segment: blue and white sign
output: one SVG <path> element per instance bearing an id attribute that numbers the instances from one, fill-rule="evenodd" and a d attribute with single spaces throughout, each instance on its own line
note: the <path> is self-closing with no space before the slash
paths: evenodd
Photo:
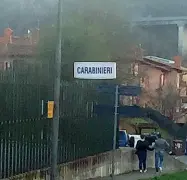
<path id="1" fill-rule="evenodd" d="M 81 79 L 116 79 L 116 62 L 74 62 L 74 78 Z"/>

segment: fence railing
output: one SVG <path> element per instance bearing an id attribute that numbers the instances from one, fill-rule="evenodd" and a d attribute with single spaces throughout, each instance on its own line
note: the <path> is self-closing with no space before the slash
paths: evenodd
<path id="1" fill-rule="evenodd" d="M 42 81 L 45 77 L 38 76 L 38 72 L 26 70 L 24 71 L 19 71 L 14 69 L 6 72 L 0 72 L 0 133 L 1 137 L 0 144 L 0 178 L 6 178 L 29 171 L 50 167 L 51 163 L 50 151 L 51 147 L 51 128 L 52 120 L 47 118 L 47 100 L 53 100 L 53 81 L 46 84 L 47 80 Z M 65 163 L 77 159 L 103 152 L 111 149 L 112 147 L 113 121 L 111 116 L 99 117 L 93 113 L 93 104 L 97 102 L 103 98 L 103 102 L 109 102 L 109 99 L 113 100 L 113 97 L 105 97 L 102 95 L 98 95 L 93 84 L 93 83 L 82 81 L 74 81 L 72 82 L 62 82 L 61 95 L 60 99 L 61 107 L 61 115 L 59 131 L 59 138 L 58 161 L 59 164 Z"/>

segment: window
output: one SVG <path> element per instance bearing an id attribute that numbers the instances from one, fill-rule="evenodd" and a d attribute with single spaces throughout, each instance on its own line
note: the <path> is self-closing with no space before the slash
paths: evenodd
<path id="1" fill-rule="evenodd" d="M 140 86 L 144 88 L 149 88 L 149 77 L 147 76 L 145 77 L 141 77 L 140 80 Z"/>
<path id="2" fill-rule="evenodd" d="M 165 76 L 166 75 L 162 74 L 160 76 L 160 87 L 164 86 L 165 80 Z"/>
<path id="3" fill-rule="evenodd" d="M 140 83 L 144 83 L 145 82 L 145 78 L 143 77 L 140 78 Z"/>
<path id="4" fill-rule="evenodd" d="M 134 75 L 137 76 L 138 74 L 138 66 L 137 62 L 134 66 Z"/>
<path id="5" fill-rule="evenodd" d="M 133 104 L 133 97 L 131 96 L 129 96 L 129 105 L 132 106 Z"/>
<path id="6" fill-rule="evenodd" d="M 177 75 L 177 81 L 176 79 L 177 85 L 177 89 L 179 89 L 180 85 L 180 76 L 178 72 Z"/>
<path id="7" fill-rule="evenodd" d="M 145 79 L 146 78 L 142 77 L 140 79 L 140 86 L 144 88 L 145 88 Z"/>
<path id="8" fill-rule="evenodd" d="M 138 74 L 138 64 L 136 62 L 135 64 L 131 64 L 131 73 L 135 76 L 139 75 Z"/>
<path id="9" fill-rule="evenodd" d="M 131 71 L 130 69 L 132 75 L 134 72 L 134 64 L 131 64 Z"/>

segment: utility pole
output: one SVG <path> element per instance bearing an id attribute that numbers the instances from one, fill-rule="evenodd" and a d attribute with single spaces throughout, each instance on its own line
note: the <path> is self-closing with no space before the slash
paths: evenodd
<path id="1" fill-rule="evenodd" d="M 57 167 L 58 153 L 58 145 L 59 127 L 60 109 L 60 100 L 59 102 L 60 97 L 60 93 L 61 75 L 61 60 L 62 42 L 62 0 L 58 0 L 58 13 L 57 32 L 57 43 L 56 50 L 55 65 L 55 69 L 54 74 L 55 72 L 54 81 L 54 115 L 52 125 L 52 149 L 51 160 L 52 164 L 51 171 L 51 180 L 57 180 L 59 179 L 59 175 Z"/>
<path id="2" fill-rule="evenodd" d="M 113 144 L 112 159 L 112 175 L 111 173 L 112 180 L 114 180 L 115 176 L 114 178 L 115 166 L 115 159 L 114 155 L 115 157 L 116 144 L 117 130 L 117 126 L 118 110 L 118 104 L 119 98 L 118 100 L 119 92 L 119 85 L 116 85 L 115 92 L 115 105 L 114 120 L 113 139 Z"/>

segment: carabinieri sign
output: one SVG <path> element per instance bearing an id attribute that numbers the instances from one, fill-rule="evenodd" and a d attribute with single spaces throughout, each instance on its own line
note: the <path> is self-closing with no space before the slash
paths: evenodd
<path id="1" fill-rule="evenodd" d="M 114 62 L 75 62 L 74 65 L 74 78 L 83 79 L 116 79 L 116 63 Z M 119 89 L 118 85 L 116 85 L 115 92 L 115 104 L 114 121 L 114 125 L 113 144 L 113 150 L 117 149 L 116 148 L 116 146 L 117 124 L 118 105 L 118 93 L 119 95 L 118 89 Z M 112 177 L 114 177 L 114 168 L 115 170 L 114 163 L 114 152 L 112 155 Z"/>
<path id="2" fill-rule="evenodd" d="M 74 62 L 74 78 L 83 79 L 116 79 L 116 63 L 114 62 Z"/>

